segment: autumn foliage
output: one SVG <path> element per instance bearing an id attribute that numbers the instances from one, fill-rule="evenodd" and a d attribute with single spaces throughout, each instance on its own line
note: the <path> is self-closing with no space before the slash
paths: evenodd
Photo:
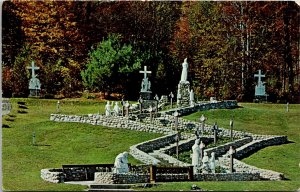
<path id="1" fill-rule="evenodd" d="M 270 101 L 299 101 L 300 81 L 300 62 L 299 7 L 296 3 L 289 1 L 278 2 L 244 1 L 237 2 L 191 1 L 178 2 L 146 1 L 42 1 L 5 1 L 2 6 L 3 10 L 2 15 L 3 21 L 2 34 L 3 50 L 2 63 L 3 95 L 7 97 L 14 96 L 27 96 L 28 81 L 30 74 L 26 68 L 33 59 L 40 69 L 37 73 L 42 85 L 44 95 L 60 95 L 68 97 L 72 97 L 85 90 L 107 92 L 117 92 L 128 98 L 137 99 L 141 76 L 136 67 L 129 67 L 125 74 L 121 72 L 113 66 L 132 66 L 138 60 L 140 66 L 147 65 L 151 71 L 152 91 L 160 95 L 168 95 L 171 91 L 176 92 L 176 87 L 179 81 L 182 62 L 184 58 L 188 58 L 189 68 L 189 79 L 198 99 L 204 99 L 214 95 L 219 99 L 236 99 L 246 101 L 252 101 L 254 97 L 255 74 L 260 68 L 266 75 L 265 80 Z M 96 84 L 86 82 L 90 77 L 82 76 L 89 67 L 92 52 L 102 42 L 114 36 L 119 36 L 115 42 L 119 47 L 114 49 L 125 47 L 129 50 L 121 60 L 118 55 L 109 54 L 109 62 L 102 64 L 110 69 L 109 80 L 106 72 L 99 71 L 97 79 L 107 79 Z M 98 57 L 105 61 L 104 53 Z M 130 55 L 130 59 L 126 59 L 126 55 Z"/>

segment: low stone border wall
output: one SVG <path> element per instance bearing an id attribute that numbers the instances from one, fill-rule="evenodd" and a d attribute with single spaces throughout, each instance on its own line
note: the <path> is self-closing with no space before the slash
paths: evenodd
<path id="1" fill-rule="evenodd" d="M 145 183 L 149 183 L 150 181 L 150 175 L 148 174 L 134 174 L 130 173 L 122 174 L 117 174 L 110 172 L 109 173 L 103 172 L 96 172 L 95 175 L 95 183 L 104 184 L 122 184 Z M 193 181 L 255 181 L 260 180 L 260 178 L 259 173 L 217 173 L 213 174 L 195 174 L 194 177 Z M 156 176 L 156 180 L 159 181 L 167 182 L 182 181 L 188 181 L 188 174 L 157 174 Z"/>
<path id="2" fill-rule="evenodd" d="M 255 174 L 259 174 L 260 179 L 267 180 L 283 180 L 284 178 L 284 174 L 279 172 L 277 172 L 270 170 L 258 168 L 254 166 L 249 165 L 240 161 L 236 159 L 234 159 L 234 170 L 237 172 L 248 173 Z M 222 165 L 226 167 L 227 168 L 229 168 L 230 165 L 229 158 L 225 156 L 221 158 L 219 158 L 219 162 L 222 162 Z"/>
<path id="3" fill-rule="evenodd" d="M 171 143 L 175 142 L 175 138 L 176 134 L 171 134 L 169 135 L 154 139 L 143 142 L 136 145 L 137 148 L 145 152 L 150 152 L 152 151 L 160 148 L 163 147 L 168 144 Z"/>
<path id="4" fill-rule="evenodd" d="M 130 173 L 122 174 L 117 174 L 110 172 L 96 172 L 95 175 L 95 183 L 108 184 L 125 184 L 144 183 L 149 183 L 150 179 L 150 178 L 149 174 L 134 174 Z"/>
<path id="5" fill-rule="evenodd" d="M 50 169 L 42 169 L 41 172 L 41 178 L 46 181 L 53 183 L 59 183 L 64 182 L 64 175 L 62 171 L 62 169 L 48 168 Z"/>
<path id="6" fill-rule="evenodd" d="M 171 134 L 176 132 L 166 127 L 160 127 L 155 125 L 149 124 L 140 123 L 136 121 L 129 120 L 127 117 L 117 116 L 118 117 L 112 116 L 105 116 L 97 114 L 81 115 L 83 116 L 74 115 L 54 114 L 50 114 L 50 121 L 63 122 L 71 122 L 86 123 L 94 125 L 100 125 L 115 128 L 123 128 L 138 131 L 143 131 L 148 132 L 159 133 L 167 135 Z"/>
<path id="7" fill-rule="evenodd" d="M 160 163 L 160 160 L 157 159 L 147 153 L 144 152 L 140 150 L 136 147 L 136 145 L 130 147 L 129 152 L 134 158 L 140 161 L 145 164 L 149 164 L 148 165 L 156 163 Z"/>
<path id="8" fill-rule="evenodd" d="M 234 141 L 227 143 L 226 144 L 211 148 L 203 150 L 208 153 L 207 154 L 209 157 L 213 151 L 214 153 L 215 151 L 215 156 L 217 157 L 227 153 L 230 148 L 231 145 L 234 149 L 235 149 L 244 145 L 251 142 L 252 140 L 252 138 L 251 137 L 248 137 L 244 138 Z"/>
<path id="9" fill-rule="evenodd" d="M 255 181 L 260 180 L 260 178 L 259 173 L 216 173 L 214 174 L 198 174 L 194 175 L 194 179 L 198 181 Z"/>
<path id="10" fill-rule="evenodd" d="M 269 136 L 269 138 L 267 138 L 260 140 L 256 140 L 240 147 L 236 149 L 236 153 L 234 155 L 235 158 L 240 159 L 260 149 L 270 146 L 274 145 L 278 145 L 283 144 L 288 142 L 287 136 L 272 136 L 274 137 Z"/>
<path id="11" fill-rule="evenodd" d="M 132 156 L 137 159 L 146 164 L 160 163 L 159 162 L 161 161 L 153 157 L 147 153 L 164 146 L 169 143 L 175 141 L 175 135 L 177 134 L 171 134 L 169 135 L 154 139 L 144 142 L 131 146 L 129 151 Z"/>
<path id="12" fill-rule="evenodd" d="M 220 109 L 231 108 L 238 107 L 237 101 L 233 100 L 227 100 L 225 101 L 219 101 L 215 103 L 198 103 L 193 107 L 186 107 L 178 109 L 172 109 L 165 112 L 170 115 L 171 115 L 177 110 L 180 114 L 181 115 L 185 115 L 198 111 L 202 111 L 212 109 Z"/>

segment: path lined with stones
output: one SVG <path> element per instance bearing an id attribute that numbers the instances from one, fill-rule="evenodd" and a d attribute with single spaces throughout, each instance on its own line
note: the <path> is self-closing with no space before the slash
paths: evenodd
<path id="1" fill-rule="evenodd" d="M 170 154 L 174 154 L 174 150 L 176 150 L 176 144 L 175 137 L 176 133 L 174 130 L 174 116 L 163 113 L 159 118 L 155 118 L 150 123 L 150 118 L 144 119 L 143 123 L 131 120 L 127 117 L 119 117 L 109 116 L 109 117 L 97 114 L 91 114 L 83 116 L 56 114 L 51 114 L 50 119 L 51 121 L 64 122 L 73 122 L 88 123 L 94 125 L 99 125 L 116 128 L 124 128 L 137 131 L 142 131 L 165 134 L 165 136 L 137 144 L 130 147 L 130 154 L 135 158 L 146 164 L 160 163 L 160 159 L 177 166 L 189 166 L 190 164 L 185 163 L 169 155 Z M 255 167 L 244 163 L 238 160 L 253 153 L 258 150 L 268 146 L 282 144 L 287 142 L 287 136 L 281 136 L 259 135 L 238 131 L 233 131 L 234 138 L 238 138 L 238 140 L 219 146 L 205 150 L 209 155 L 214 151 L 219 158 L 219 162 L 225 167 L 229 168 L 229 160 L 227 152 L 232 145 L 236 150 L 234 162 L 234 169 L 238 172 L 260 173 L 261 179 L 280 180 L 284 178 L 283 174 L 276 172 Z M 184 133 L 181 137 L 179 144 L 179 151 L 183 151 L 190 150 L 192 145 L 194 144 L 195 136 L 192 134 Z M 200 127 L 200 123 L 179 118 L 179 128 L 184 130 L 188 127 L 193 127 L 193 129 Z M 230 130 L 219 128 L 220 131 L 219 136 L 230 137 Z M 212 126 L 205 125 L 204 132 L 211 132 Z M 201 105 L 197 106 L 203 108 L 210 108 L 206 105 Z M 192 111 L 189 107 L 187 111 Z M 183 109 L 182 114 L 186 113 Z M 208 140 L 211 136 L 207 138 Z"/>

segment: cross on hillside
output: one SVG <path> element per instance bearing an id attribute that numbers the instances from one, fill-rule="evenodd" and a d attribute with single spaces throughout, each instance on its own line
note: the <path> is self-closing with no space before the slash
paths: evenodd
<path id="1" fill-rule="evenodd" d="M 27 67 L 27 69 L 31 69 L 32 71 L 32 78 L 36 77 L 35 74 L 35 70 L 37 70 L 41 67 L 37 67 L 34 65 L 34 61 L 32 61 L 31 66 L 32 67 Z"/>
<path id="2" fill-rule="evenodd" d="M 261 70 L 258 70 L 258 74 L 254 74 L 254 77 L 258 77 L 258 82 L 261 82 L 261 78 L 266 76 L 264 75 L 262 75 Z"/>
<path id="3" fill-rule="evenodd" d="M 147 66 L 144 66 L 144 71 L 139 71 L 139 73 L 143 73 L 144 75 L 144 79 L 148 78 L 147 77 L 147 73 L 151 74 L 152 72 L 151 71 L 147 71 Z"/>

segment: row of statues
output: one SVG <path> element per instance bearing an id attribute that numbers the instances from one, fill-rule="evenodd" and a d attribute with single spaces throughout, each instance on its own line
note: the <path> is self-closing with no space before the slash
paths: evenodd
<path id="1" fill-rule="evenodd" d="M 105 106 L 105 115 L 108 116 L 114 115 L 115 116 L 119 116 L 121 112 L 121 108 L 120 108 L 118 103 L 116 100 L 115 104 L 113 108 L 113 110 L 111 110 L 112 105 L 113 107 L 113 102 L 111 102 L 111 105 L 109 101 L 107 101 L 107 104 Z"/>
<path id="2" fill-rule="evenodd" d="M 203 149 L 204 148 L 204 144 L 201 142 L 200 144 L 200 139 L 196 139 L 195 142 L 195 143 L 192 147 L 193 154 L 192 155 L 192 164 L 194 167 L 194 173 L 199 173 L 201 170 L 203 174 L 204 173 L 208 173 L 210 172 L 215 173 L 216 164 L 215 153 L 213 152 L 211 153 L 211 157 L 209 158 L 206 151 L 205 153 Z"/>

